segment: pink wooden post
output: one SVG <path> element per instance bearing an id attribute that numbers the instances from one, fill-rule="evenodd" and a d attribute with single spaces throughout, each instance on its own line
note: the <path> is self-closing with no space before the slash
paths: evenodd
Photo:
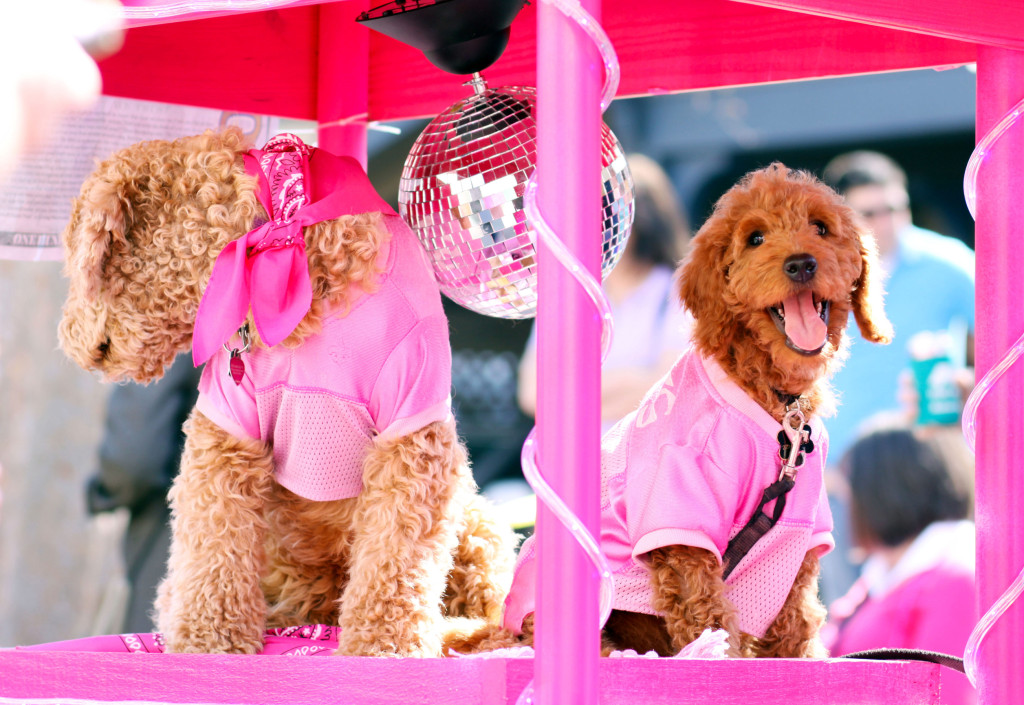
<path id="1" fill-rule="evenodd" d="M 979 174 L 976 227 L 977 274 L 976 283 L 977 336 L 976 353 L 978 379 L 997 363 L 1024 330 L 1024 127 L 1020 123 L 1005 133 L 985 160 Z M 979 408 L 976 484 L 979 614 L 983 614 L 1011 583 L 1024 564 L 1024 473 L 1020 472 L 1024 452 L 1024 369 L 1018 363 L 993 387 Z M 998 705 L 1019 701 L 1024 690 L 1024 605 L 1018 603 L 992 628 L 980 653 L 979 695 L 981 705 Z M 978 46 L 977 135 L 980 140 L 1024 95 L 1024 52 Z"/>
<path id="2" fill-rule="evenodd" d="M 317 86 L 318 145 L 334 154 L 351 156 L 359 161 L 365 169 L 367 165 L 367 141 L 366 118 L 368 111 L 369 59 L 369 30 L 353 20 L 369 6 L 368 0 L 352 0 L 347 2 L 326 3 L 319 7 L 319 52 Z M 338 125 L 339 120 L 352 120 Z"/>
<path id="3" fill-rule="evenodd" d="M 540 468 L 552 486 L 595 535 L 599 517 L 600 319 L 588 297 L 545 247 L 539 249 L 538 376 L 538 437 Z M 599 276 L 601 219 L 599 89 L 602 73 L 597 51 L 583 33 L 548 2 L 538 3 L 538 204 L 556 233 L 595 276 Z M 597 702 L 597 670 L 599 650 L 596 571 L 568 532 L 563 529 L 552 513 L 541 507 L 538 514 L 538 563 L 536 690 L 539 701 L 545 705 Z M 600 0 L 585 0 L 584 7 L 597 17 Z"/>

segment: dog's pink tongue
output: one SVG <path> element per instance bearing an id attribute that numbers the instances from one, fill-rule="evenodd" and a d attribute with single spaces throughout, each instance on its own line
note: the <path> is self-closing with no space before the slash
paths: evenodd
<path id="1" fill-rule="evenodd" d="M 827 327 L 815 308 L 812 291 L 804 291 L 789 297 L 783 301 L 783 305 L 785 317 L 785 333 L 794 345 L 806 351 L 813 351 L 823 346 L 827 338 Z"/>

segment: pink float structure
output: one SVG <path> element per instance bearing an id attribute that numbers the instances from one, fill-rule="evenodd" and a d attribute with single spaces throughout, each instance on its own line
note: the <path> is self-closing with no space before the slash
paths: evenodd
<path id="1" fill-rule="evenodd" d="M 179 703 L 513 703 L 533 673 L 540 703 L 786 703 L 941 703 L 942 668 L 933 664 L 904 662 L 806 661 L 688 661 L 597 658 L 597 583 L 580 551 L 549 514 L 543 511 L 537 662 L 519 659 L 396 660 L 116 654 L 0 651 L 0 702 L 136 701 Z M 583 6 L 600 19 L 618 52 L 622 73 L 620 97 L 978 62 L 977 122 L 979 139 L 1024 96 L 1024 5 L 1012 0 L 982 0 L 968 5 L 956 0 L 646 0 L 588 0 Z M 121 52 L 102 64 L 108 94 L 317 120 L 321 146 L 366 160 L 366 121 L 431 116 L 466 94 L 458 79 L 440 73 L 418 52 L 354 23 L 366 0 L 316 4 L 306 0 L 250 12 L 215 11 L 166 19 L 137 20 Z M 557 232 L 592 272 L 599 257 L 594 204 L 601 65 L 577 28 L 542 0 L 515 19 L 510 47 L 486 75 L 491 85 L 538 85 L 539 201 Z M 551 483 L 591 528 L 597 515 L 599 320 L 572 279 L 541 250 L 539 458 Z M 1024 219 L 1024 128 L 1010 131 L 982 162 L 977 196 L 977 369 L 980 376 L 993 367 L 1024 329 L 1024 256 L 1017 231 Z M 985 613 L 1024 567 L 1024 475 L 1015 464 L 1024 454 L 1024 371 L 1017 366 L 1001 379 L 979 408 L 977 453 L 978 613 Z M 991 630 L 980 651 L 978 682 L 981 705 L 1018 703 L 1024 688 L 1024 605 L 1017 601 Z M 124 5 L 142 10 L 170 4 L 161 0 L 126 0 Z"/>

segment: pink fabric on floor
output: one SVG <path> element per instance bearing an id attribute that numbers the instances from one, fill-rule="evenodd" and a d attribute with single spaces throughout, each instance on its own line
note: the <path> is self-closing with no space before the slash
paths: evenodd
<path id="1" fill-rule="evenodd" d="M 259 654 L 296 656 L 315 655 L 331 655 L 338 647 L 339 628 L 325 625 L 309 625 L 307 626 L 272 629 L 266 631 L 264 648 Z M 137 634 L 105 635 L 19 647 L 18 650 L 46 651 L 70 651 L 120 653 L 164 653 L 164 642 L 161 634 L 155 633 Z"/>

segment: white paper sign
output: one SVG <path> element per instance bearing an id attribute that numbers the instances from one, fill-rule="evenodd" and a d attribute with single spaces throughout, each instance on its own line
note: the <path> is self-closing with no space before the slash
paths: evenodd
<path id="1" fill-rule="evenodd" d="M 239 127 L 255 145 L 261 145 L 278 132 L 280 118 L 120 98 L 102 97 L 92 111 L 66 119 L 44 149 L 25 156 L 10 175 L 0 183 L 0 259 L 33 260 L 60 260 L 62 256 L 60 236 L 70 217 L 72 199 L 78 195 L 82 184 L 98 163 L 116 151 L 140 141 L 155 139 L 174 139 L 232 125 Z"/>

